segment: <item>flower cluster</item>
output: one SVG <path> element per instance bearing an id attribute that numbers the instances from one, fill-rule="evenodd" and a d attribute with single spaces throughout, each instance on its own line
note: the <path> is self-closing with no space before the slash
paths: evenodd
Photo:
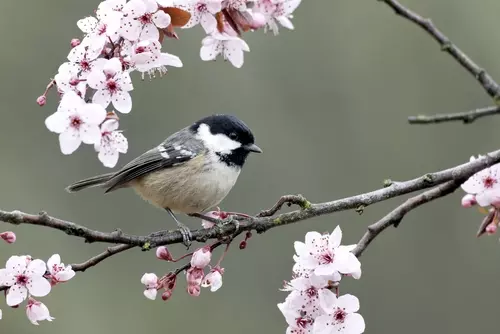
<path id="1" fill-rule="evenodd" d="M 212 254 L 212 246 L 207 245 L 196 250 L 195 252 L 187 254 L 176 260 L 172 256 L 165 246 L 157 247 L 156 256 L 159 259 L 171 262 L 176 262 L 188 256 L 191 256 L 190 263 L 180 270 L 166 275 L 160 278 L 155 273 L 145 273 L 141 279 L 141 283 L 145 285 L 144 296 L 152 300 L 156 299 L 157 291 L 163 289 L 162 300 L 169 300 L 175 288 L 178 274 L 185 269 L 187 285 L 186 291 L 192 296 L 198 297 L 201 292 L 201 287 L 209 287 L 212 292 L 217 291 L 222 285 L 222 276 L 225 270 L 220 265 L 227 251 L 228 247 L 215 266 L 210 268 L 209 272 L 205 275 L 205 268 L 210 265 Z"/>
<path id="2" fill-rule="evenodd" d="M 168 72 L 166 66 L 183 67 L 182 61 L 178 57 L 160 50 L 165 37 L 179 39 L 174 28 L 189 28 L 200 24 L 207 35 L 201 42 L 200 56 L 203 61 L 214 60 L 219 54 L 238 68 L 243 65 L 243 53 L 249 51 L 249 45 L 240 37 L 243 32 L 269 27 L 275 34 L 279 31 L 277 22 L 289 29 L 294 29 L 290 19 L 301 0 L 116 0 L 105 0 L 100 3 L 94 15 L 78 20 L 77 25 L 84 35 L 82 39 L 71 39 L 71 50 L 43 95 L 36 100 L 39 105 L 46 105 L 48 90 L 54 86 L 62 97 L 57 111 L 46 119 L 46 127 L 59 135 L 60 148 L 63 154 L 70 154 L 76 151 L 82 143 L 93 145 L 103 166 L 113 168 L 117 163 L 120 153 L 127 153 L 128 141 L 118 129 L 118 116 L 115 111 L 127 115 L 132 109 L 132 100 L 130 92 L 134 89 L 130 74 L 135 71 L 154 77 L 156 72 L 162 75 Z M 113 110 L 105 111 L 112 104 Z"/>
<path id="3" fill-rule="evenodd" d="M 477 205 L 483 208 L 486 207 L 491 207 L 487 215 L 481 225 L 478 235 L 485 233 L 490 234 L 494 234 L 497 230 L 500 219 L 500 164 L 497 164 L 482 170 L 472 176 L 465 182 L 461 186 L 463 190 L 467 193 L 462 199 L 461 203 L 463 207 L 468 208 Z M 477 159 L 473 155 L 470 159 L 471 162 Z M 483 157 L 479 155 L 478 159 Z"/>
<path id="4" fill-rule="evenodd" d="M 349 294 L 338 296 L 338 286 L 343 274 L 357 279 L 361 278 L 361 264 L 352 251 L 356 245 L 340 246 L 342 235 L 341 229 L 337 226 L 331 234 L 321 234 L 317 232 L 307 232 L 304 242 L 295 242 L 295 249 L 293 273 L 293 279 L 286 283 L 282 290 L 290 292 L 285 301 L 277 305 L 285 317 L 288 326 L 287 333 L 294 334 L 317 333 L 325 334 L 342 333 L 350 333 L 355 334 L 364 332 L 365 326 L 364 319 L 360 314 L 356 313 L 359 309 L 359 298 Z"/>
<path id="5" fill-rule="evenodd" d="M 33 297 L 43 297 L 49 294 L 53 286 L 67 281 L 74 277 L 75 273 L 70 266 L 66 266 L 62 263 L 59 254 L 54 254 L 46 263 L 39 259 L 33 259 L 30 255 L 17 256 L 13 256 L 8 259 L 4 268 L 0 270 L 0 285 L 6 289 L 6 301 L 7 305 L 14 308 L 18 306 L 27 299 L 26 312 L 28 318 L 33 324 L 38 325 L 38 321 L 44 320 L 51 321 L 55 318 L 50 316 L 48 308 Z M 0 319 L 2 314 L 0 310 Z"/>

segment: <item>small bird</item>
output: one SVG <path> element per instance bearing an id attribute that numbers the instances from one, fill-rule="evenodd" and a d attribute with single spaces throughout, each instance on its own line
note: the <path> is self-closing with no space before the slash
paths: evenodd
<path id="1" fill-rule="evenodd" d="M 158 146 L 154 147 L 130 162 L 116 172 L 96 176 L 76 182 L 65 188 L 69 193 L 92 187 L 99 187 L 104 189 L 106 193 L 122 188 L 133 188 L 140 196 L 154 205 L 167 211 L 177 224 L 182 235 L 184 244 L 189 247 L 192 237 L 189 229 L 177 219 L 174 213 L 183 213 L 189 215 L 200 214 L 218 205 L 227 195 L 233 187 L 250 152 L 262 153 L 261 149 L 254 143 L 254 137 L 249 127 L 235 116 L 219 114 L 208 116 L 173 134 Z"/>

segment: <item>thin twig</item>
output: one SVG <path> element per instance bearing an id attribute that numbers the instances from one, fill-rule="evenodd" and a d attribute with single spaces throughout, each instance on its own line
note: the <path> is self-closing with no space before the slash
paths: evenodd
<path id="1" fill-rule="evenodd" d="M 91 258 L 84 262 L 76 264 L 71 265 L 73 270 L 79 272 L 77 271 L 83 272 L 87 269 L 96 265 L 102 261 L 116 254 L 127 250 L 135 247 L 134 245 L 123 244 L 112 247 L 109 247 L 103 252 Z"/>
<path id="2" fill-rule="evenodd" d="M 443 197 L 455 191 L 460 186 L 461 182 L 459 181 L 453 180 L 426 191 L 416 196 L 409 199 L 388 214 L 378 221 L 368 227 L 367 231 L 360 240 L 355 248 L 352 252 L 359 258 L 372 241 L 383 231 L 390 226 L 397 227 L 407 213 L 416 208 L 422 205 L 438 198 Z"/>
<path id="3" fill-rule="evenodd" d="M 460 49 L 445 35 L 435 26 L 429 18 L 425 18 L 407 8 L 395 0 L 377 0 L 386 4 L 394 10 L 396 14 L 416 24 L 428 33 L 432 38 L 438 42 L 441 47 L 441 50 L 447 52 L 479 82 L 491 98 L 496 101 L 500 98 L 500 87 L 496 82 L 485 70 L 480 67 Z"/>
<path id="4" fill-rule="evenodd" d="M 407 121 L 411 124 L 423 124 L 438 123 L 454 121 L 461 121 L 465 124 L 469 124 L 473 122 L 477 119 L 482 117 L 499 114 L 500 112 L 500 107 L 496 106 L 487 107 L 478 109 L 464 112 L 430 115 L 426 115 L 410 116 Z"/>
<path id="5" fill-rule="evenodd" d="M 257 216 L 258 217 L 268 217 L 273 216 L 276 212 L 280 210 L 284 204 L 288 204 L 290 206 L 293 204 L 300 206 L 302 208 L 306 208 L 311 204 L 301 195 L 283 195 L 272 208 L 266 210 L 262 210 Z"/>

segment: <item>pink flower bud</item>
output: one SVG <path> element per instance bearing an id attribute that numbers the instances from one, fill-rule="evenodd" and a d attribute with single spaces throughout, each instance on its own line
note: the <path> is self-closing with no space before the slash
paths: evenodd
<path id="1" fill-rule="evenodd" d="M 170 290 L 166 290 L 162 295 L 161 297 L 163 301 L 166 301 L 170 299 L 172 295 L 172 291 Z"/>
<path id="2" fill-rule="evenodd" d="M 489 224 L 485 229 L 485 232 L 490 235 L 495 234 L 497 230 L 497 225 L 493 223 Z"/>
<path id="3" fill-rule="evenodd" d="M 46 103 L 46 96 L 44 95 L 39 96 L 36 100 L 37 104 L 40 106 L 44 106 Z"/>
<path id="4" fill-rule="evenodd" d="M 248 243 L 244 240 L 242 240 L 239 245 L 239 249 L 242 250 L 246 248 L 247 244 Z"/>
<path id="5" fill-rule="evenodd" d="M 192 295 L 190 296 L 198 297 L 200 294 L 201 290 L 200 285 L 188 285 L 187 290 L 188 294 Z"/>
<path id="6" fill-rule="evenodd" d="M 210 262 L 211 258 L 211 254 L 212 254 L 210 246 L 206 246 L 204 247 L 199 249 L 195 251 L 192 257 L 190 262 L 192 267 L 200 268 L 202 269 L 207 266 Z"/>
<path id="7" fill-rule="evenodd" d="M 198 268 L 194 267 L 190 267 L 187 271 L 186 276 L 186 278 L 188 285 L 200 285 L 204 276 L 204 272 L 203 269 Z"/>
<path id="8" fill-rule="evenodd" d="M 251 23 L 251 29 L 257 29 L 261 28 L 266 25 L 266 20 L 265 16 L 262 13 L 256 12 L 252 14 L 252 17 L 253 19 Z"/>
<path id="9" fill-rule="evenodd" d="M 468 194 L 464 196 L 461 201 L 461 205 L 465 208 L 467 208 L 472 207 L 472 206 L 477 204 L 477 202 L 475 196 L 471 194 Z"/>
<path id="10" fill-rule="evenodd" d="M 219 219 L 220 217 L 220 212 L 218 211 L 211 211 L 204 214 L 204 215 L 210 218 Z M 207 220 L 202 220 L 202 227 L 206 229 L 212 228 L 215 224 L 214 223 Z"/>
<path id="11" fill-rule="evenodd" d="M 173 261 L 173 258 L 171 254 L 165 246 L 161 246 L 156 249 L 156 257 L 159 259 L 167 261 Z"/>
<path id="12" fill-rule="evenodd" d="M 0 238 L 1 238 L 6 242 L 10 244 L 14 243 L 16 240 L 16 235 L 14 232 L 8 231 L 6 232 L 0 233 Z"/>
<path id="13" fill-rule="evenodd" d="M 79 39 L 75 38 L 73 39 L 72 39 L 70 43 L 72 48 L 76 47 L 76 46 L 80 45 L 81 41 Z"/>

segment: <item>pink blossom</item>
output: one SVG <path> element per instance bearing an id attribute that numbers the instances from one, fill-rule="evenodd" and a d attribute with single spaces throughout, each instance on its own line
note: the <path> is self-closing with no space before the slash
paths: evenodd
<path id="1" fill-rule="evenodd" d="M 214 267 L 204 278 L 202 281 L 201 286 L 204 287 L 210 287 L 211 292 L 214 292 L 218 290 L 222 285 L 222 274 L 224 273 L 224 269 L 219 267 Z"/>
<path id="2" fill-rule="evenodd" d="M 71 154 L 80 146 L 82 142 L 89 144 L 96 144 L 101 138 L 99 124 L 106 118 L 106 111 L 100 105 L 94 104 L 87 104 L 74 92 L 68 90 L 64 95 L 56 112 L 48 117 L 45 121 L 47 128 L 51 131 L 59 134 L 60 147 L 63 154 Z"/>
<path id="3" fill-rule="evenodd" d="M 92 71 L 87 78 L 87 82 L 90 87 L 97 90 L 93 96 L 93 102 L 99 104 L 105 108 L 112 102 L 117 111 L 124 113 L 129 113 L 132 108 L 132 101 L 129 92 L 133 90 L 133 87 L 129 73 L 122 71 L 122 64 L 118 58 L 112 58 L 106 62 L 102 68 L 98 68 Z"/>
<path id="4" fill-rule="evenodd" d="M 51 317 L 48 309 L 45 304 L 42 303 L 32 298 L 29 298 L 28 303 L 26 307 L 26 312 L 27 316 L 31 323 L 35 325 L 39 325 L 37 321 L 41 321 L 46 320 L 50 322 L 56 318 Z"/>
<path id="5" fill-rule="evenodd" d="M 158 282 L 158 277 L 153 273 L 145 273 L 142 277 L 140 282 L 146 286 L 144 293 L 145 297 L 152 300 L 156 299 L 157 294 Z"/>
<path id="6" fill-rule="evenodd" d="M 217 26 L 217 22 L 215 16 L 216 13 L 221 11 L 221 0 L 199 0 L 193 2 L 185 8 L 191 15 L 191 17 L 187 24 L 182 27 L 185 28 L 190 28 L 200 23 L 203 28 L 207 34 L 213 33 Z"/>
<path id="7" fill-rule="evenodd" d="M 210 246 L 207 246 L 200 248 L 194 252 L 190 262 L 192 267 L 203 269 L 204 268 L 210 263 L 211 259 L 211 254 L 212 254 Z"/>
<path id="8" fill-rule="evenodd" d="M 482 170 L 472 176 L 465 182 L 461 186 L 466 193 L 473 195 L 478 204 L 483 207 L 493 205 L 500 205 L 500 164 L 497 164 Z M 470 161 L 476 160 L 475 156 L 471 156 Z M 465 197 L 461 200 L 463 205 Z M 481 156 L 477 157 L 481 159 Z M 469 196 L 468 200 L 471 200 Z M 467 205 L 470 203 L 464 203 Z"/>
<path id="9" fill-rule="evenodd" d="M 338 225 L 331 235 L 322 235 L 317 232 L 309 232 L 306 234 L 305 243 L 297 241 L 294 245 L 296 253 L 295 260 L 304 269 L 313 270 L 316 275 L 323 276 L 327 276 L 336 275 L 336 273 L 347 274 L 351 274 L 354 278 L 359 278 L 361 274 L 361 265 L 359 261 L 351 251 L 356 245 L 342 246 L 340 244 L 342 236 L 342 231 Z"/>
<path id="10" fill-rule="evenodd" d="M 316 318 L 314 324 L 314 333 L 329 334 L 347 333 L 354 334 L 363 333 L 365 329 L 365 323 L 363 318 L 360 314 L 356 313 L 359 309 L 359 301 L 357 297 L 347 294 L 337 298 L 335 294 L 332 291 L 324 289 L 319 294 L 320 306 L 325 314 Z"/>
<path id="11" fill-rule="evenodd" d="M 71 265 L 65 266 L 64 263 L 61 263 L 61 259 L 59 254 L 53 254 L 47 262 L 48 271 L 49 271 L 52 282 L 54 284 L 67 281 L 71 279 L 75 276 L 75 272 L 72 269 Z"/>
<path id="12" fill-rule="evenodd" d="M 6 299 L 7 305 L 12 306 L 18 305 L 26 299 L 28 292 L 35 297 L 42 297 L 47 295 L 51 290 L 51 285 L 43 276 L 46 271 L 46 263 L 39 259 L 33 260 L 28 256 L 12 256 L 7 260 L 5 269 L 0 269 L 0 285 L 11 287 L 8 290 Z"/>
<path id="13" fill-rule="evenodd" d="M 126 137 L 118 130 L 119 122 L 115 119 L 109 119 L 101 124 L 100 128 L 101 134 L 101 141 L 93 146 L 98 153 L 98 158 L 103 164 L 106 167 L 112 168 L 115 167 L 118 161 L 120 153 L 126 153 L 128 149 L 128 141 Z"/>

